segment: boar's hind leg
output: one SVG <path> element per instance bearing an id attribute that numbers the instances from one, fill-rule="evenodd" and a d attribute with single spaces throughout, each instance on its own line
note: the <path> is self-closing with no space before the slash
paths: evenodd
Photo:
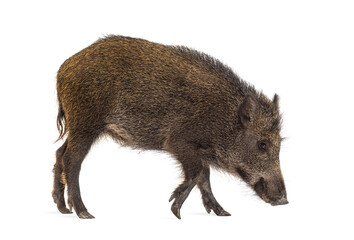
<path id="1" fill-rule="evenodd" d="M 185 151 L 180 154 L 174 152 L 176 156 L 178 161 L 181 163 L 184 174 L 184 179 L 183 183 L 178 186 L 170 197 L 169 201 L 172 201 L 174 199 L 171 209 L 174 214 L 177 218 L 181 219 L 180 213 L 180 209 L 191 191 L 197 183 L 197 182 L 202 170 L 202 162 L 198 158 L 197 154 L 194 154 L 193 151 L 189 151 Z"/>
<path id="2" fill-rule="evenodd" d="M 63 157 L 64 166 L 65 174 L 67 179 L 68 195 L 68 204 L 71 211 L 73 206 L 76 213 L 80 218 L 95 218 L 87 210 L 81 198 L 79 183 L 79 175 L 82 163 L 90 148 L 96 137 L 91 134 L 70 134 L 73 132 L 70 132 L 68 138 L 68 145 Z"/>
<path id="3" fill-rule="evenodd" d="M 202 200 L 205 208 L 208 213 L 210 213 L 212 209 L 216 215 L 221 216 L 231 216 L 231 214 L 230 214 L 224 210 L 216 200 L 212 192 L 210 182 L 210 171 L 209 166 L 205 167 L 204 167 L 201 175 L 199 179 L 197 184 L 199 189 L 200 189 L 202 196 Z"/>
<path id="4" fill-rule="evenodd" d="M 64 193 L 66 181 L 66 178 L 64 173 L 63 164 L 63 156 L 66 150 L 67 146 L 67 141 L 65 141 L 65 143 L 57 150 L 56 155 L 56 162 L 53 170 L 54 176 L 54 181 L 52 195 L 54 201 L 57 205 L 58 210 L 62 213 L 65 214 L 72 213 L 66 206 L 64 197 Z"/>

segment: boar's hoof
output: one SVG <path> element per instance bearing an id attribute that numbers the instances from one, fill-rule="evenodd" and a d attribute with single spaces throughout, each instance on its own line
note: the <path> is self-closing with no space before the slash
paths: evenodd
<path id="1" fill-rule="evenodd" d="M 180 207 L 175 204 L 172 204 L 171 209 L 171 210 L 175 216 L 179 219 L 181 219 L 180 212 Z"/>
<path id="2" fill-rule="evenodd" d="M 224 210 L 221 206 L 215 199 L 213 196 L 212 198 L 209 196 L 204 194 L 202 197 L 204 208 L 205 206 L 205 208 L 209 215 L 212 209 L 217 216 L 231 216 L 231 214 Z"/>
<path id="3" fill-rule="evenodd" d="M 211 211 L 211 209 L 212 209 L 214 213 L 218 216 L 231 216 L 231 214 L 224 210 L 220 205 L 218 206 L 214 205 L 216 206 L 211 206 L 208 204 L 209 205 L 204 204 L 205 208 L 209 215 Z"/>
<path id="4" fill-rule="evenodd" d="M 231 214 L 224 210 L 222 210 L 218 212 L 218 211 L 213 210 L 216 215 L 219 216 L 231 216 Z"/>
<path id="5" fill-rule="evenodd" d="M 91 219 L 96 218 L 88 212 L 86 211 L 84 211 L 78 214 L 78 216 L 79 218 L 84 219 Z"/>
<path id="6" fill-rule="evenodd" d="M 55 193 L 52 194 L 53 198 L 55 204 L 56 202 L 58 210 L 63 214 L 69 214 L 74 213 L 66 207 L 64 198 L 62 197 L 64 196 L 57 197 L 59 196 Z"/>
<path id="7" fill-rule="evenodd" d="M 72 214 L 73 212 L 69 210 L 69 209 L 65 207 L 58 208 L 58 210 L 63 214 Z"/>

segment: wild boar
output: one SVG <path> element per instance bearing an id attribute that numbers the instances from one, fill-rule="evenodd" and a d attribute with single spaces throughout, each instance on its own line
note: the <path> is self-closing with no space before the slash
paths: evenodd
<path id="1" fill-rule="evenodd" d="M 272 100 L 241 79 L 227 66 L 207 54 L 181 46 L 169 46 L 140 39 L 120 36 L 109 36 L 99 40 L 71 57 L 62 64 L 57 75 L 57 92 L 59 104 L 57 123 L 61 139 L 67 136 L 65 142 L 56 152 L 56 163 L 53 170 L 54 176 L 53 199 L 61 213 L 72 213 L 72 206 L 79 218 L 93 218 L 86 208 L 81 198 L 79 183 L 79 175 L 82 163 L 92 144 L 102 135 L 108 135 L 123 145 L 140 149 L 161 150 L 170 153 L 180 164 L 184 174 L 184 180 L 175 190 L 169 200 L 173 201 L 171 209 L 176 217 L 180 219 L 180 208 L 192 189 L 196 186 L 200 189 L 204 206 L 209 214 L 212 209 L 217 216 L 229 216 L 230 214 L 222 208 L 213 195 L 210 184 L 210 166 L 242 178 L 265 202 L 275 205 L 288 204 L 285 186 L 280 167 L 279 154 L 281 143 L 281 115 L 279 111 L 279 97 L 275 94 Z M 65 185 L 68 193 L 68 209 L 64 197 Z"/>

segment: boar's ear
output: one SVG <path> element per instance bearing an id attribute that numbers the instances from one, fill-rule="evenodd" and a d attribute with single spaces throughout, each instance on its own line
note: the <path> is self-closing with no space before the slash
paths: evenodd
<path id="1" fill-rule="evenodd" d="M 279 97 L 276 93 L 275 95 L 274 93 L 273 102 L 277 109 L 278 107 L 279 109 Z"/>
<path id="2" fill-rule="evenodd" d="M 242 123 L 243 127 L 247 128 L 249 124 L 253 119 L 255 114 L 256 106 L 256 102 L 252 96 L 248 95 L 247 95 L 241 104 L 238 111 L 241 123 Z"/>

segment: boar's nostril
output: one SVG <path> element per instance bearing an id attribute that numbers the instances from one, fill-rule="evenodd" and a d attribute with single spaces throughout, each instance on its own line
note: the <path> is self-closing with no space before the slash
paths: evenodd
<path id="1" fill-rule="evenodd" d="M 287 199 L 284 197 L 282 197 L 282 198 L 276 201 L 272 202 L 271 203 L 272 206 L 283 205 L 288 204 L 289 203 Z"/>

